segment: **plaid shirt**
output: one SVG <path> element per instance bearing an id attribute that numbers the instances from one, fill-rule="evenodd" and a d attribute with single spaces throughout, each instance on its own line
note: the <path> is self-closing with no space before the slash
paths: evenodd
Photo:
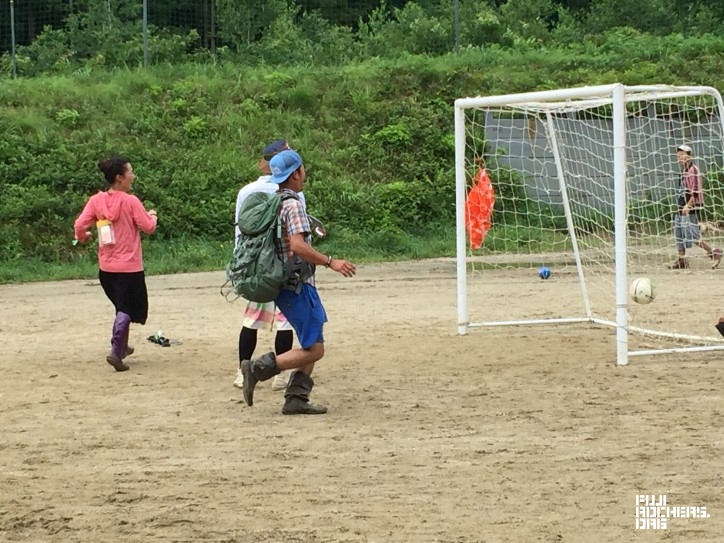
<path id="1" fill-rule="evenodd" d="M 693 162 L 689 162 L 682 173 L 680 184 L 679 206 L 683 207 L 693 195 L 694 201 L 693 209 L 701 209 L 703 206 L 703 186 L 702 177 L 699 169 Z"/>
<path id="2" fill-rule="evenodd" d="M 282 237 L 279 248 L 280 254 L 285 264 L 294 256 L 290 248 L 289 238 L 294 235 L 299 234 L 304 234 L 304 239 L 307 244 L 311 245 L 311 228 L 305 208 L 297 193 L 287 188 L 280 190 L 281 197 L 291 195 L 292 197 L 285 200 L 283 202 L 280 214 L 282 221 Z M 316 287 L 314 274 L 304 282 Z"/>

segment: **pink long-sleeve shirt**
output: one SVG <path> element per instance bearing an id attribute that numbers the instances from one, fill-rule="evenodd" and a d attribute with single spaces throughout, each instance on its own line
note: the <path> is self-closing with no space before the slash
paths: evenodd
<path id="1" fill-rule="evenodd" d="M 86 232 L 91 226 L 95 226 L 96 221 L 106 219 L 112 221 L 115 243 L 103 245 L 99 244 L 98 255 L 100 269 L 107 272 L 128 273 L 143 271 L 143 259 L 139 229 L 148 235 L 155 231 L 157 223 L 157 217 L 149 214 L 139 199 L 134 195 L 123 192 L 111 191 L 113 192 L 100 192 L 94 195 L 89 199 L 80 215 L 74 223 L 75 238 L 82 241 L 86 238 Z"/>

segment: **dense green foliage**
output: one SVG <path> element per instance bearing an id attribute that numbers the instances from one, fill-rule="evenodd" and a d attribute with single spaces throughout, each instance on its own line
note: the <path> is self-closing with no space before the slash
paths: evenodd
<path id="1" fill-rule="evenodd" d="M 411 86 L 413 65 L 407 63 L 404 94 L 387 86 L 402 66 L 393 64 L 340 70 L 274 72 L 260 69 L 240 75 L 235 67 L 124 72 L 93 77 L 59 77 L 8 82 L 0 91 L 0 127 L 5 135 L 0 145 L 0 242 L 4 260 L 18 260 L 31 256 L 52 260 L 71 258 L 71 224 L 88 196 L 105 185 L 94 163 L 105 154 L 120 152 L 131 158 L 138 176 L 134 190 L 148 206 L 158 209 L 161 219 L 156 238 L 171 240 L 183 236 L 226 241 L 230 240 L 234 201 L 239 186 L 257 177 L 256 164 L 262 145 L 283 134 L 302 152 L 309 166 L 308 195 L 310 210 L 328 222 L 333 233 L 336 224 L 378 233 L 424 228 L 428 218 L 451 217 L 452 191 L 442 175 L 449 174 L 451 150 L 449 105 L 434 98 L 415 103 L 424 92 L 419 84 Z"/>
<path id="2" fill-rule="evenodd" d="M 617 82 L 723 85 L 724 39 L 719 31 L 724 15 L 720 2 L 693 2 L 684 10 L 674 0 L 647 0 L 646 6 L 657 13 L 656 23 L 623 0 L 460 2 L 460 51 L 454 54 L 454 22 L 449 2 L 400 2 L 325 11 L 325 2 L 263 1 L 264 10 L 245 19 L 238 7 L 249 2 L 215 1 L 219 37 L 210 40 L 207 27 L 163 24 L 182 8 L 212 2 L 153 2 L 149 42 L 152 65 L 142 70 L 143 46 L 135 0 L 113 0 L 103 4 L 75 0 L 72 13 L 58 0 L 54 22 L 17 49 L 18 79 L 10 79 L 10 54 L 0 57 L 0 249 L 0 268 L 35 261 L 86 266 L 91 250 L 71 247 L 72 223 L 88 196 L 105 185 L 94 164 L 105 155 L 118 152 L 130 158 L 138 175 L 134 190 L 148 206 L 159 210 L 159 229 L 147 251 L 162 272 L 168 259 L 180 263 L 175 269 L 195 269 L 211 261 L 221 267 L 232 235 L 234 198 L 239 187 L 257 176 L 256 163 L 261 147 L 272 139 L 286 136 L 308 164 L 307 196 L 310 210 L 328 223 L 327 250 L 365 258 L 451 254 L 454 248 L 453 100 L 458 97 Z M 521 179 L 497 179 L 496 223 L 506 222 L 513 205 L 520 207 Z M 551 216 L 531 207 L 528 216 Z M 562 226 L 553 222 L 541 225 L 555 230 Z M 722 182 L 711 188 L 721 193 Z M 526 225 L 510 225 L 523 232 Z"/>
<path id="3" fill-rule="evenodd" d="M 147 0 L 147 50 L 149 63 L 232 60 L 245 65 L 313 63 L 317 65 L 343 65 L 376 57 L 397 58 L 402 54 L 442 55 L 456 48 L 572 46 L 592 37 L 605 40 L 606 34 L 620 27 L 655 36 L 721 34 L 724 27 L 724 4 L 719 0 L 528 0 L 350 0 L 342 2 L 335 0 Z M 143 0 L 37 0 L 15 2 L 14 18 L 18 49 L 18 70 L 19 74 L 62 73 L 106 67 L 139 66 L 144 62 L 143 24 Z M 10 51 L 10 17 L 0 17 L 0 51 Z M 3 72 L 9 69 L 9 54 L 2 61 Z"/>
<path id="4" fill-rule="evenodd" d="M 134 189 L 147 205 L 160 211 L 159 239 L 201 238 L 223 242 L 231 239 L 234 196 L 240 186 L 256 177 L 256 161 L 261 145 L 283 134 L 300 150 L 309 166 L 308 195 L 310 210 L 329 223 L 332 235 L 346 236 L 345 229 L 361 231 L 372 246 L 424 231 L 432 225 L 452 224 L 454 217 L 452 103 L 455 97 L 609 82 L 638 83 L 663 80 L 673 83 L 704 83 L 721 87 L 724 39 L 711 36 L 658 38 L 630 33 L 623 48 L 621 34 L 613 33 L 596 47 L 585 42 L 572 49 L 513 51 L 500 48 L 468 51 L 439 58 L 410 56 L 388 61 L 371 61 L 340 68 L 245 68 L 242 73 L 236 65 L 191 65 L 143 70 L 124 70 L 6 81 L 0 92 L 0 233 L 2 260 L 16 261 L 30 257 L 60 262 L 72 258 L 71 224 L 87 197 L 104 185 L 94 163 L 105 154 L 120 152 L 130 157 L 139 176 Z M 667 56 L 652 57 L 651 51 L 668 50 Z M 498 212 L 505 213 L 505 197 L 499 199 Z"/>

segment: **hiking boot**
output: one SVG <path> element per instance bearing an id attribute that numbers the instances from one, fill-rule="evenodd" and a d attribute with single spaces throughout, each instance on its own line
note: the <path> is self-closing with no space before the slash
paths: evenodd
<path id="1" fill-rule="evenodd" d="M 253 395 L 257 380 L 253 377 L 252 362 L 249 360 L 243 360 L 241 364 L 242 389 L 243 397 L 248 406 L 253 406 Z"/>
<path id="2" fill-rule="evenodd" d="M 285 390 L 290 380 L 292 371 L 283 371 L 279 374 L 274 377 L 272 384 L 272 391 L 278 391 Z"/>
<path id="3" fill-rule="evenodd" d="M 722 258 L 722 249 L 718 247 L 714 247 L 710 256 L 711 256 L 712 260 L 711 269 L 716 269 L 720 266 Z"/>
<path id="4" fill-rule="evenodd" d="M 114 367 L 115 370 L 119 372 L 129 370 L 129 366 L 125 364 L 122 360 L 112 353 L 109 353 L 106 358 L 107 363 Z"/>
<path id="5" fill-rule="evenodd" d="M 243 374 L 241 368 L 238 368 L 237 373 L 237 375 L 235 381 L 233 382 L 233 386 L 238 389 L 242 389 L 244 380 Z"/>
<path id="6" fill-rule="evenodd" d="M 254 389 L 258 381 L 265 381 L 277 375 L 281 372 L 280 368 L 276 365 L 276 356 L 272 351 L 252 361 L 248 360 L 242 360 L 241 369 L 243 377 L 243 384 L 242 391 L 245 401 L 249 406 L 253 406 L 253 399 Z"/>
<path id="7" fill-rule="evenodd" d="M 679 269 L 687 269 L 689 268 L 689 264 L 687 259 L 683 258 L 678 258 L 670 267 L 670 269 L 678 270 Z"/>
<path id="8" fill-rule="evenodd" d="M 285 393 L 285 402 L 282 409 L 282 413 L 286 415 L 293 415 L 298 414 L 309 415 L 324 414 L 328 411 L 326 406 L 316 405 L 309 403 L 309 395 L 314 385 L 312 378 L 301 371 L 297 371 L 293 373 Z"/>
<path id="9" fill-rule="evenodd" d="M 308 399 L 306 400 L 299 397 L 293 397 L 286 400 L 281 412 L 285 415 L 314 415 L 327 413 L 328 409 L 326 406 L 311 404 Z"/>

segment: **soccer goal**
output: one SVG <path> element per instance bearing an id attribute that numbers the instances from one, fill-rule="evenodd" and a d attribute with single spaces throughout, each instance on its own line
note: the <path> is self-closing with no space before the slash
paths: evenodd
<path id="1" fill-rule="evenodd" d="M 724 280 L 724 264 L 717 270 L 711 251 L 724 245 L 724 105 L 718 90 L 709 87 L 637 86 L 608 85 L 487 97 L 462 98 L 455 101 L 455 138 L 458 332 L 465 335 L 471 327 L 535 324 L 585 323 L 615 329 L 616 363 L 625 366 L 631 356 L 682 352 L 724 350 L 724 340 L 714 327 L 724 310 L 718 301 Z M 685 159 L 677 159 L 677 146 L 687 145 L 704 181 L 704 206 L 697 216 L 702 244 L 698 244 L 694 221 L 679 219 L 684 237 L 675 235 L 674 226 Z M 492 185 L 496 201 L 481 244 L 471 242 L 469 197 L 483 170 Z M 649 277 L 656 287 L 656 299 L 648 305 L 635 304 L 629 297 L 629 286 L 636 277 Z M 677 242 L 684 242 L 686 269 L 670 269 L 679 257 Z M 538 268 L 547 267 L 551 272 L 549 279 L 539 279 Z"/>

